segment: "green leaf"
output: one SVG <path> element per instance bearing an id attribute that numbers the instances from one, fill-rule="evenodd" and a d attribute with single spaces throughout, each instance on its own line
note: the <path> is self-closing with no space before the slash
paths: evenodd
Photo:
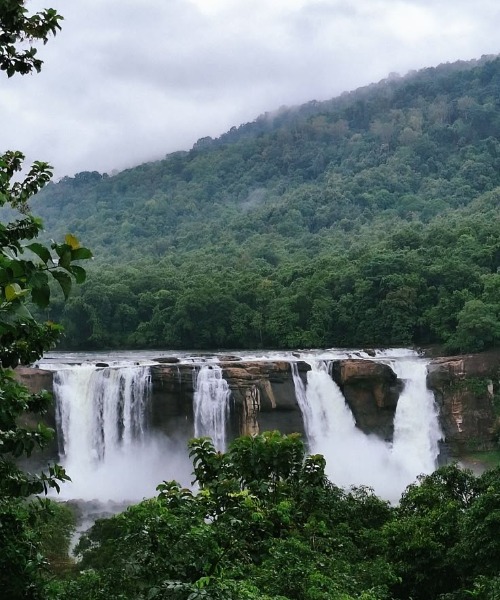
<path id="1" fill-rule="evenodd" d="M 12 283 L 14 284 L 10 284 L 5 287 L 5 296 L 7 301 L 10 302 L 14 300 L 23 295 L 26 291 L 27 290 L 22 290 L 22 288 L 16 283 Z"/>
<path id="2" fill-rule="evenodd" d="M 46 271 L 35 271 L 31 277 L 30 276 L 29 282 L 30 286 L 36 288 L 36 287 L 40 287 L 46 285 L 48 282 L 48 275 Z"/>
<path id="3" fill-rule="evenodd" d="M 43 245 L 35 242 L 27 246 L 27 248 L 38 256 L 46 265 L 51 259 L 51 255 L 49 250 Z"/>
<path id="4" fill-rule="evenodd" d="M 64 251 L 58 252 L 59 256 L 60 256 L 58 264 L 61 267 L 67 270 L 69 270 L 71 261 L 71 252 L 70 250 L 66 250 Z M 65 249 L 68 246 L 64 246 Z"/>
<path id="5" fill-rule="evenodd" d="M 72 273 L 75 278 L 76 283 L 79 284 L 83 283 L 86 279 L 86 273 L 85 269 L 79 266 L 73 265 L 70 268 L 70 272 Z"/>
<path id="6" fill-rule="evenodd" d="M 24 304 L 20 303 L 12 306 L 7 310 L 0 310 L 0 331 L 10 331 L 21 321 L 32 321 L 33 317 Z"/>
<path id="7" fill-rule="evenodd" d="M 92 253 L 88 248 L 80 247 L 81 248 L 73 249 L 71 252 L 71 260 L 82 260 L 94 258 Z"/>
<path id="8" fill-rule="evenodd" d="M 53 278 L 57 280 L 63 292 L 65 299 L 67 299 L 71 290 L 72 285 L 72 281 L 70 276 L 66 273 L 60 271 L 52 272 Z"/>
<path id="9" fill-rule="evenodd" d="M 48 284 L 45 284 L 32 289 L 31 293 L 32 301 L 38 306 L 42 308 L 46 308 L 49 304 L 50 298 L 50 288 Z"/>

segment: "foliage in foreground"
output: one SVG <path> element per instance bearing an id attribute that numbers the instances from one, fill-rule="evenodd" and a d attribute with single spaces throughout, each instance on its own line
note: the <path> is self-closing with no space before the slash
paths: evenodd
<path id="1" fill-rule="evenodd" d="M 398 507 L 392 507 L 365 489 L 342 490 L 326 480 L 322 456 L 306 456 L 300 436 L 270 432 L 257 436 L 236 439 L 225 454 L 218 453 L 206 437 L 190 441 L 198 492 L 180 488 L 176 482 L 164 482 L 158 486 L 159 494 L 110 519 L 100 520 L 81 538 L 77 550 L 80 554 L 79 573 L 70 579 L 51 581 L 47 593 L 51 599 L 112 600 L 144 599 L 215 600 L 461 600 L 498 600 L 500 553 L 500 467 L 477 478 L 455 466 L 444 467 L 407 488 Z"/>
<path id="2" fill-rule="evenodd" d="M 64 297 L 68 297 L 73 282 L 82 283 L 85 278 L 85 270 L 74 262 L 92 257 L 90 250 L 82 247 L 74 236 L 67 234 L 63 243 L 42 244 L 36 240 L 42 229 L 42 222 L 31 214 L 28 202 L 50 180 L 52 173 L 50 165 L 37 161 L 22 176 L 24 155 L 17 151 L 5 151 L 0 156 L 0 207 L 8 206 L 19 211 L 19 219 L 0 223 L 0 597 L 10 600 L 35 600 L 41 597 L 47 559 L 66 561 L 71 520 L 63 508 L 42 498 L 51 489 L 59 490 L 59 484 L 69 478 L 60 465 L 49 465 L 45 472 L 32 474 L 21 469 L 19 459 L 29 457 L 36 448 L 44 448 L 54 433 L 42 424 L 31 426 L 22 420 L 28 415 L 43 415 L 50 401 L 48 393 L 32 394 L 16 382 L 11 368 L 36 361 L 47 350 L 55 346 L 62 329 L 53 322 L 39 322 L 28 308 L 28 301 L 44 310 L 50 304 L 51 282 L 57 282 Z M 42 61 L 37 57 L 36 42 L 47 42 L 48 36 L 57 32 L 61 18 L 52 8 L 30 15 L 21 0 L 4 0 L 0 9 L 0 70 L 10 76 L 41 70 Z M 35 493 L 43 496 L 33 499 Z"/>

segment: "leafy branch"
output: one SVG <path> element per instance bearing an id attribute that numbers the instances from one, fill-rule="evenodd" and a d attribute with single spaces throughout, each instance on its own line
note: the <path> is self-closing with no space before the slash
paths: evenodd
<path id="1" fill-rule="evenodd" d="M 16 74 L 24 75 L 33 71 L 40 72 L 43 62 L 37 55 L 37 50 L 33 45 L 38 42 L 47 43 L 50 35 L 55 35 L 61 28 L 59 22 L 64 18 L 51 8 L 46 9 L 32 15 L 28 15 L 28 10 L 24 7 L 24 3 L 17 0 L 2 0 L 0 23 L 0 70 L 5 71 L 9 78 Z M 23 49 L 27 44 L 28 48 Z"/>

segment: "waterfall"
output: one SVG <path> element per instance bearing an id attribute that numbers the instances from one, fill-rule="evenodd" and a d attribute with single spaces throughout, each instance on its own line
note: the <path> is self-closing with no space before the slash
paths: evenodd
<path id="1" fill-rule="evenodd" d="M 334 483 L 344 487 L 366 485 L 373 488 L 377 494 L 391 501 L 397 501 L 405 487 L 421 473 L 430 473 L 435 468 L 440 433 L 433 395 L 426 388 L 426 363 L 414 358 L 403 363 L 391 359 L 391 364 L 395 364 L 397 373 L 406 383 L 405 390 L 401 395 L 395 417 L 395 431 L 393 444 L 388 443 L 373 435 L 366 435 L 356 427 L 354 418 L 339 388 L 331 378 L 328 361 L 307 359 L 311 369 L 307 374 L 306 386 L 299 375 L 296 364 L 291 365 L 297 400 L 303 416 L 305 430 L 310 452 L 323 454 L 327 462 L 327 474 Z"/>
<path id="2" fill-rule="evenodd" d="M 410 465 L 415 472 L 422 473 L 429 473 L 434 470 L 439 452 L 439 442 L 443 437 L 439 422 L 439 415 L 433 394 L 426 386 L 427 362 L 421 359 L 410 358 L 405 360 L 392 361 L 391 365 L 399 378 L 405 381 L 405 387 L 399 399 L 394 422 L 393 453 L 396 460 L 403 464 Z"/>
<path id="3" fill-rule="evenodd" d="M 330 375 L 329 368 L 331 363 L 321 360 L 316 361 L 312 360 L 308 362 L 311 368 L 307 376 L 307 386 L 304 385 L 298 373 L 296 364 L 292 364 L 292 374 L 295 386 L 297 400 L 303 416 L 304 426 L 307 433 L 308 442 L 313 452 L 318 452 L 325 441 L 336 435 L 344 435 L 355 427 L 355 422 L 352 414 L 339 388 Z"/>
<path id="4" fill-rule="evenodd" d="M 288 360 L 291 366 L 296 396 L 302 414 L 309 453 L 323 453 L 327 462 L 327 476 L 340 486 L 365 485 L 373 488 L 377 494 L 392 501 L 397 501 L 403 489 L 421 473 L 431 473 L 435 466 L 441 434 L 433 395 L 426 389 L 426 362 L 410 351 L 377 352 L 375 356 L 361 351 L 326 350 L 274 355 L 266 360 Z M 54 370 L 54 390 L 61 461 L 73 482 L 62 486 L 62 498 L 127 500 L 132 501 L 155 495 L 155 486 L 163 480 L 176 479 L 189 486 L 192 466 L 186 451 L 186 435 L 210 436 L 219 451 L 226 449 L 231 392 L 220 367 L 211 356 L 203 362 L 197 357 L 183 359 L 192 371 L 194 395 L 193 400 L 194 427 L 186 434 L 184 424 L 181 432 L 167 436 L 161 428 L 163 403 L 156 404 L 153 423 L 161 423 L 156 429 L 149 425 L 150 399 L 150 369 L 129 360 L 126 365 L 120 356 L 120 364 L 114 363 L 111 368 L 58 364 Z M 341 391 L 331 377 L 332 361 L 345 358 L 373 359 L 388 364 L 405 383 L 395 415 L 393 443 L 388 443 L 373 435 L 366 435 L 359 429 Z M 297 356 L 311 366 L 306 378 L 301 379 L 296 362 Z M 178 379 L 181 371 L 176 366 Z"/>
<path id="5" fill-rule="evenodd" d="M 203 365 L 197 373 L 193 400 L 194 416 L 194 433 L 195 437 L 207 436 L 211 438 L 216 449 L 220 451 L 225 450 L 226 442 L 226 426 L 229 415 L 229 406 L 230 390 L 228 384 L 222 375 L 222 368 L 217 365 Z"/>
<path id="6" fill-rule="evenodd" d="M 93 366 L 83 366 L 77 368 L 56 372 L 54 379 L 54 392 L 57 399 L 57 418 L 62 437 L 62 453 L 68 462 L 84 462 L 91 465 L 98 461 L 102 461 L 111 454 L 118 452 L 126 452 L 144 436 L 146 410 L 150 393 L 149 387 L 150 379 L 148 367 L 130 367 L 126 369 L 98 369 Z"/>
<path id="7" fill-rule="evenodd" d="M 153 493 L 156 485 L 162 479 L 158 474 L 152 475 L 152 471 L 156 471 L 155 456 L 149 434 L 146 439 L 149 403 L 151 394 L 149 366 L 128 366 L 124 368 L 98 368 L 92 364 L 57 370 L 54 375 L 54 394 L 56 402 L 56 414 L 61 460 L 73 482 L 62 486 L 62 496 L 86 499 L 101 498 L 122 500 L 127 499 L 134 500 Z"/>

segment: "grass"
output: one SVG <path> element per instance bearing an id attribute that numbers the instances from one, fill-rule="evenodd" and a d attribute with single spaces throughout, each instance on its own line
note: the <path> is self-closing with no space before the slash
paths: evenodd
<path id="1" fill-rule="evenodd" d="M 500 448 L 495 450 L 471 452 L 466 455 L 462 457 L 462 461 L 466 464 L 475 465 L 480 468 L 487 469 L 495 467 L 500 465 Z"/>

